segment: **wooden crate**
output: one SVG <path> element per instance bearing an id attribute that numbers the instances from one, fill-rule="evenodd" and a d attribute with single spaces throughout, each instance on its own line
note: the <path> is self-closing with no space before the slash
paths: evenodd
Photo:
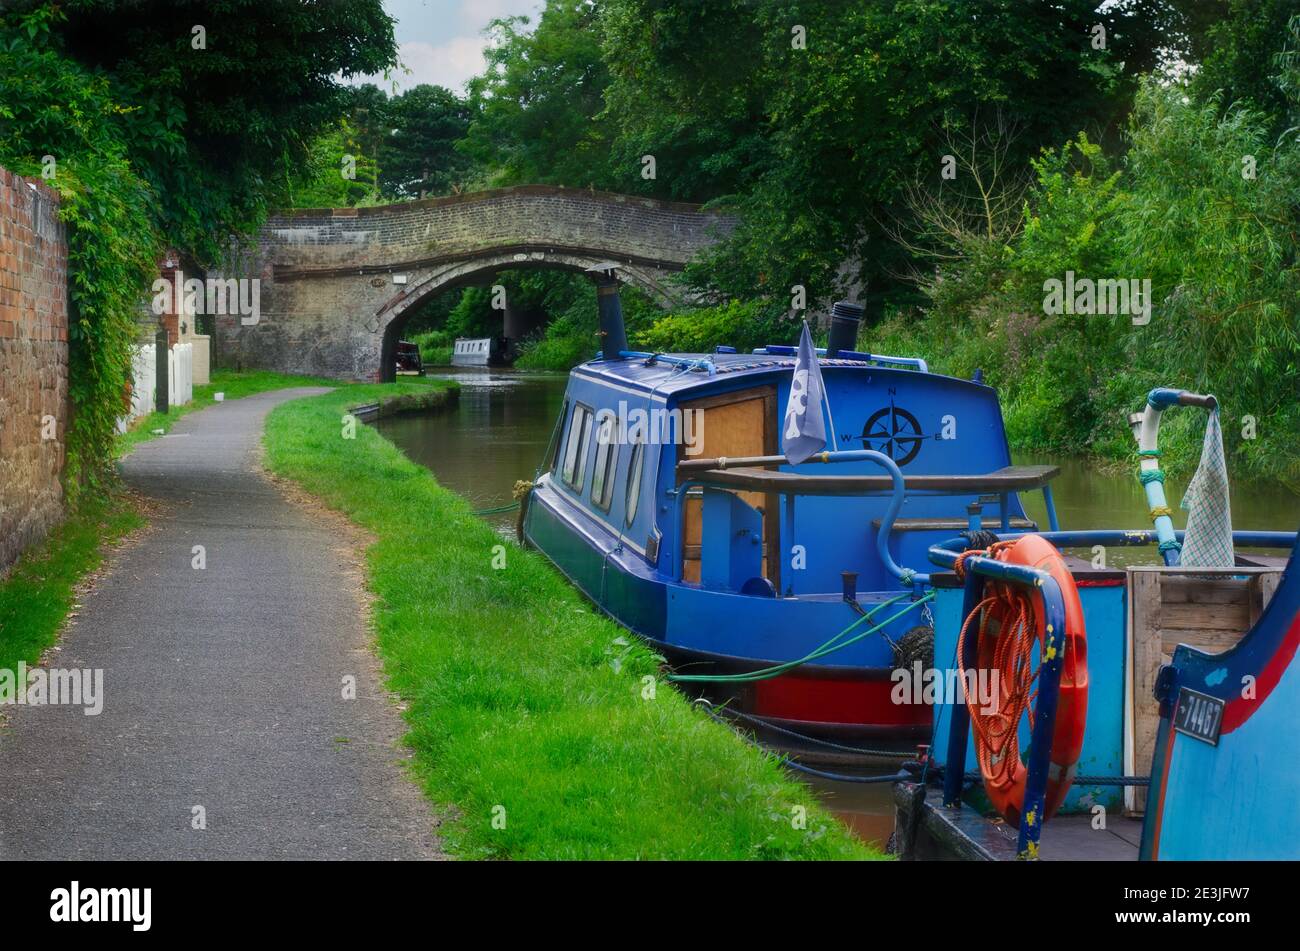
<path id="1" fill-rule="evenodd" d="M 1149 774 L 1159 721 L 1159 706 L 1152 693 L 1160 666 L 1170 663 L 1175 646 L 1185 643 L 1208 653 L 1219 653 L 1234 646 L 1258 619 L 1276 589 L 1282 571 L 1276 568 L 1240 567 L 1231 569 L 1140 566 L 1128 568 L 1127 669 L 1126 674 L 1124 756 L 1127 775 Z M 1146 789 L 1129 786 L 1124 797 L 1128 814 L 1141 814 L 1145 807 Z"/>

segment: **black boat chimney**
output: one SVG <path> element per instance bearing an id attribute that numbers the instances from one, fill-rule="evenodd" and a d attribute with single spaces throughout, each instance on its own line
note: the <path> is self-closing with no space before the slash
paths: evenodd
<path id="1" fill-rule="evenodd" d="M 838 301 L 833 304 L 830 332 L 826 355 L 829 359 L 837 356 L 843 350 L 852 351 L 856 349 L 858 332 L 864 311 L 863 306 L 846 301 Z"/>
<path id="2" fill-rule="evenodd" d="M 618 360 L 623 358 L 620 353 L 629 350 L 619 294 L 620 283 L 616 275 L 618 264 L 614 262 L 605 262 L 588 269 L 596 282 L 599 323 L 598 336 L 600 341 L 603 360 Z"/>

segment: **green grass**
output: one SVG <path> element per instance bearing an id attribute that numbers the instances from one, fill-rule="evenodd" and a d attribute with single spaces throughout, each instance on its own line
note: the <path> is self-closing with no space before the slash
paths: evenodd
<path id="1" fill-rule="evenodd" d="M 434 803 L 453 806 L 456 820 L 443 825 L 449 847 L 462 856 L 526 859 L 631 859 L 867 858 L 877 856 L 818 806 L 807 788 L 786 776 L 775 760 L 695 709 L 663 680 L 657 658 L 645 645 L 599 614 L 538 555 L 504 542 L 489 526 L 472 516 L 471 507 L 369 427 L 359 427 L 354 440 L 341 439 L 339 419 L 351 407 L 410 390 L 410 384 L 352 386 L 279 406 L 268 418 L 265 441 L 269 466 L 343 512 L 377 538 L 367 552 L 369 584 L 375 595 L 375 628 L 390 687 L 404 700 L 418 777 Z M 808 812 L 805 830 L 791 821 L 800 808 Z M 646 683 L 655 684 L 654 700 L 642 698 Z M 494 828 L 493 814 L 505 817 L 505 828 Z M 506 568 L 492 567 L 504 549 Z"/>
<path id="2" fill-rule="evenodd" d="M 337 386 L 339 381 L 323 378 L 283 374 L 258 370 L 242 371 L 212 370 L 209 384 L 193 387 L 193 401 L 181 406 L 171 406 L 167 413 L 154 412 L 133 422 L 130 429 L 117 437 L 117 457 L 125 456 L 136 444 L 157 437 L 155 430 L 170 431 L 175 422 L 185 415 L 213 404 L 216 392 L 224 392 L 224 399 L 230 400 L 272 390 L 302 386 Z"/>
<path id="3" fill-rule="evenodd" d="M 7 579 L 0 581 L 0 670 L 15 670 L 19 660 L 33 665 L 46 648 L 53 644 L 72 605 L 75 585 L 103 562 L 103 549 L 145 523 L 130 499 L 121 491 L 111 491 L 97 497 L 85 497 L 79 509 L 71 515 L 40 545 L 26 552 L 13 567 Z"/>

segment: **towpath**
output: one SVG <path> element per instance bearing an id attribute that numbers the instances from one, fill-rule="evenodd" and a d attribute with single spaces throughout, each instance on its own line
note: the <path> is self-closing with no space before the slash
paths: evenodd
<path id="1" fill-rule="evenodd" d="M 264 418 L 277 403 L 323 390 L 279 390 L 213 406 L 182 418 L 169 435 L 139 446 L 122 464 L 125 480 L 157 509 L 142 537 L 117 552 L 47 662 L 51 668 L 103 670 L 103 712 L 87 717 L 80 706 L 7 706 L 0 732 L 0 859 L 344 859 L 440 858 L 431 809 L 402 766 L 400 715 L 384 692 L 367 631 L 355 550 L 334 516 L 291 501 L 259 468 L 259 448 Z M 355 699 L 344 699 L 347 678 L 355 678 Z M 200 545 L 205 566 L 194 567 Z"/>

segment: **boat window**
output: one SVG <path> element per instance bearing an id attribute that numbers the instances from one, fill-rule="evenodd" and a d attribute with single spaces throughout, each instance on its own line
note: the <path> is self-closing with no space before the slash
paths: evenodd
<path id="1" fill-rule="evenodd" d="M 585 480 L 585 465 L 592 410 L 581 403 L 575 404 L 568 434 L 562 475 L 563 481 L 571 487 L 580 491 Z"/>
<path id="2" fill-rule="evenodd" d="M 556 438 L 559 433 L 552 433 L 552 438 L 551 445 L 547 448 L 551 453 L 551 460 L 550 471 L 555 474 L 559 469 L 562 456 L 561 451 L 564 448 L 562 440 Z M 564 419 L 568 417 L 569 401 L 566 397 L 558 419 L 556 428 L 558 430 Z"/>
<path id="3" fill-rule="evenodd" d="M 629 466 L 625 506 L 625 524 L 630 527 L 634 522 L 638 506 L 642 475 L 642 466 L 644 451 L 644 442 L 639 435 L 634 445 Z"/>
<path id="4" fill-rule="evenodd" d="M 591 500 L 594 506 L 608 513 L 612 500 L 614 477 L 614 468 L 617 458 L 617 419 L 611 411 L 601 411 L 596 428 L 597 446 L 591 493 Z"/>

